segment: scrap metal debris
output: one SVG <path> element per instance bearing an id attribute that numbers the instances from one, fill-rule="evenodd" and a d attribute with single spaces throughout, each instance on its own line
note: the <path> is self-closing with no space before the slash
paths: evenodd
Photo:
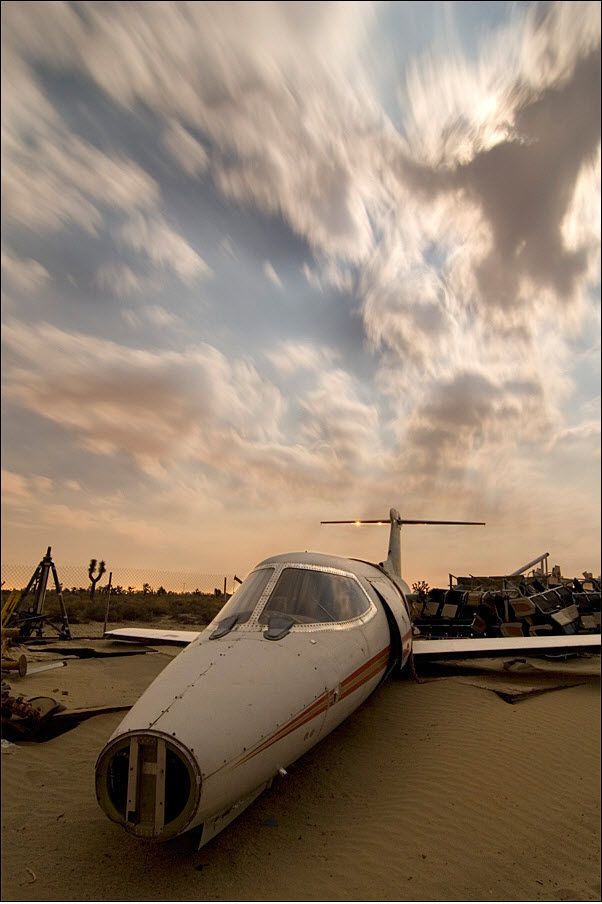
<path id="1" fill-rule="evenodd" d="M 35 667 L 29 670 L 28 674 L 31 675 L 37 673 L 46 671 L 66 666 L 67 664 L 63 659 L 58 661 L 51 661 Z"/>
<path id="2" fill-rule="evenodd" d="M 530 676 L 524 681 L 508 681 L 504 676 L 492 674 L 481 678 L 459 679 L 460 683 L 492 691 L 507 703 L 514 704 L 526 699 L 552 691 L 568 688 L 585 683 L 585 679 L 558 678 L 554 680 L 547 676 Z"/>
<path id="3" fill-rule="evenodd" d="M 3 734 L 24 739 L 31 739 L 36 735 L 45 722 L 54 714 L 62 711 L 66 708 L 53 698 L 40 696 L 27 699 L 22 695 L 11 695 L 11 686 L 3 680 L 1 688 L 1 706 L 0 710 Z"/>
<path id="4" fill-rule="evenodd" d="M 415 635 L 429 638 L 512 637 L 589 634 L 599 634 L 601 622 L 601 584 L 588 572 L 584 572 L 582 578 L 564 578 L 558 565 L 548 572 L 547 559 L 550 554 L 546 553 L 511 574 L 494 576 L 451 576 L 449 588 L 429 588 L 424 583 L 415 585 L 418 591 L 413 598 L 413 618 Z M 526 576 L 525 572 L 535 564 L 540 566 Z"/>
<path id="5" fill-rule="evenodd" d="M 562 660 L 553 662 L 535 657 L 519 657 L 508 659 L 501 657 L 494 657 L 479 659 L 463 659 L 436 661 L 425 664 L 427 672 L 430 676 L 453 678 L 459 683 L 485 689 L 495 693 L 506 702 L 514 704 L 540 694 L 583 684 L 600 678 L 600 656 L 584 653 L 577 658 L 568 661 Z"/>
<path id="6" fill-rule="evenodd" d="M 71 728 L 92 716 L 121 711 L 129 710 L 132 704 L 126 704 L 80 707 L 69 709 L 54 698 L 42 696 L 26 698 L 22 695 L 13 695 L 9 683 L 2 681 L 1 715 L 3 734 L 17 740 L 46 740 Z"/>
<path id="7" fill-rule="evenodd" d="M 130 656 L 140 655 L 149 651 L 145 649 L 133 650 L 105 650 L 89 647 L 60 646 L 62 647 L 44 647 L 44 653 L 55 653 L 72 658 L 84 659 L 95 658 L 104 658 Z M 34 648 L 29 647 L 30 650 Z"/>

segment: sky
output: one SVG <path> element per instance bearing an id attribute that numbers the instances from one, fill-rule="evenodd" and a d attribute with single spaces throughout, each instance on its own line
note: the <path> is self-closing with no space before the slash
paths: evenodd
<path id="1" fill-rule="evenodd" d="M 306 549 L 381 561 L 387 550 L 386 527 L 320 527 L 320 520 L 386 517 L 393 505 L 407 518 L 486 520 L 487 527 L 404 528 L 404 577 L 437 585 L 452 574 L 505 574 L 546 551 L 568 576 L 600 571 L 600 3 L 254 2 L 9 2 L 2 2 L 2 561 L 35 564 L 50 544 L 57 563 L 105 559 L 108 565 L 245 574 L 267 555 Z"/>

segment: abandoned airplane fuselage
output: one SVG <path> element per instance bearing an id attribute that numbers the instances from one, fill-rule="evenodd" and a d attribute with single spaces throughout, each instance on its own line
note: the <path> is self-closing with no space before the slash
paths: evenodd
<path id="1" fill-rule="evenodd" d="M 281 771 L 334 729 L 367 698 L 387 673 L 406 664 L 412 646 L 411 626 L 404 594 L 408 588 L 381 567 L 359 561 L 318 554 L 299 553 L 270 557 L 257 566 L 214 620 L 160 674 L 133 707 L 102 750 L 96 765 L 96 792 L 100 804 L 109 817 L 134 835 L 162 842 L 202 824 L 201 844 L 205 843 L 237 816 Z"/>

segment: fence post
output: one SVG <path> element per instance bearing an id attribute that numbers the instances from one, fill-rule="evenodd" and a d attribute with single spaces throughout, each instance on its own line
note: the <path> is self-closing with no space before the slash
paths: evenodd
<path id="1" fill-rule="evenodd" d="M 110 572 L 107 590 L 107 602 L 105 612 L 104 626 L 103 631 L 103 635 L 106 633 L 109 611 L 112 577 L 112 572 Z"/>
<path id="2" fill-rule="evenodd" d="M 224 579 L 224 588 L 223 590 L 224 602 L 226 602 L 227 586 L 227 576 L 225 576 Z"/>

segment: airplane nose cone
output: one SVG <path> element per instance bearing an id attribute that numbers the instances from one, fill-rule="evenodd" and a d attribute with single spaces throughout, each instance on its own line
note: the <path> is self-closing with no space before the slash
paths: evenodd
<path id="1" fill-rule="evenodd" d="M 101 807 L 110 819 L 122 825 L 127 831 L 136 836 L 158 841 L 166 840 L 184 831 L 198 808 L 201 790 L 201 774 L 193 754 L 181 743 L 160 731 L 131 731 L 109 742 L 99 756 L 96 765 L 96 796 Z"/>

